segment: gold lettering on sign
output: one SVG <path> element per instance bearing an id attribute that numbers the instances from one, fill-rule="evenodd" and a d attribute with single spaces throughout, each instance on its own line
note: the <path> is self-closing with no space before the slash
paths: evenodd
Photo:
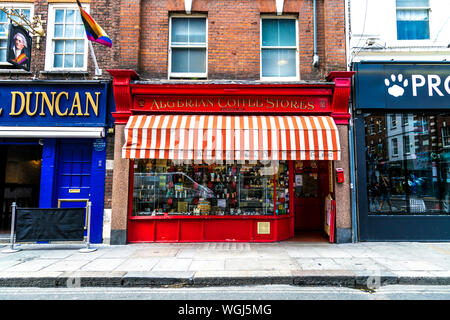
<path id="1" fill-rule="evenodd" d="M 87 92 L 86 93 L 86 107 L 84 115 L 87 116 L 89 116 L 89 105 L 91 105 L 92 111 L 93 109 L 95 115 L 98 116 L 98 108 L 99 98 L 100 92 L 95 92 L 96 98 L 96 102 L 94 103 L 91 93 Z"/>
<path id="2" fill-rule="evenodd" d="M 35 106 L 33 111 L 30 110 L 30 104 L 31 96 L 32 92 L 25 92 L 26 96 L 26 112 L 28 116 L 33 116 L 37 113 L 38 109 L 38 99 L 36 99 Z"/>
<path id="3" fill-rule="evenodd" d="M 219 97 L 218 103 L 219 107 L 223 108 L 227 106 L 226 105 L 222 105 L 221 103 L 222 99 L 220 98 Z"/>
<path id="4" fill-rule="evenodd" d="M 153 99 L 152 106 L 151 104 L 151 108 L 152 110 L 155 106 L 158 110 L 159 108 L 159 107 L 158 103 L 156 99 Z"/>
<path id="5" fill-rule="evenodd" d="M 78 109 L 77 116 L 83 116 L 83 114 L 81 108 L 81 104 L 79 94 L 80 93 L 76 92 L 74 97 L 72 106 L 71 110 L 69 114 L 69 116 L 73 116 L 75 115 L 73 112 L 75 108 Z"/>
<path id="6" fill-rule="evenodd" d="M 68 92 L 51 92 L 49 93 L 41 91 L 34 92 L 27 92 L 11 91 L 11 110 L 9 114 L 11 116 L 21 116 L 25 110 L 28 116 L 33 117 L 37 115 L 44 117 L 48 115 L 53 116 L 55 112 L 59 117 L 72 116 L 90 116 L 90 109 L 97 117 L 99 113 L 99 99 L 101 92 L 95 92 L 95 99 L 92 93 L 88 92 L 85 92 L 86 98 L 84 108 L 85 106 L 85 112 L 83 115 L 80 93 L 76 92 L 73 98 L 69 115 L 69 106 L 65 110 L 61 110 L 61 100 L 63 96 L 70 104 L 70 97 Z M 40 110 L 39 115 L 38 113 L 39 108 Z"/>
<path id="7" fill-rule="evenodd" d="M 62 92 L 58 94 L 55 101 L 55 109 L 56 113 L 60 116 L 67 116 L 68 110 L 67 108 L 64 113 L 61 112 L 60 107 L 60 102 L 61 96 L 65 96 L 67 100 L 69 100 L 69 96 L 67 92 Z"/>
<path id="8" fill-rule="evenodd" d="M 25 107 L 25 97 L 23 93 L 22 92 L 14 91 L 15 92 L 11 92 L 12 98 L 11 106 L 11 110 L 10 115 L 12 116 L 16 116 L 20 115 L 23 111 Z M 21 99 L 21 106 L 19 110 L 20 111 L 15 111 L 16 103 L 16 98 L 17 94 Z"/>
<path id="9" fill-rule="evenodd" d="M 157 98 L 152 98 L 150 110 L 155 110 L 170 108 L 190 109 L 195 108 L 217 108 L 230 110 L 255 109 L 263 109 L 268 110 L 275 109 L 284 109 L 293 111 L 298 110 L 315 110 L 315 106 L 314 101 L 310 101 L 293 98 L 284 98 L 279 99 L 274 97 L 261 99 L 262 98 L 235 98 L 231 97 L 197 98 Z M 92 99 L 89 96 L 88 99 Z"/>
<path id="10" fill-rule="evenodd" d="M 52 97 L 52 101 L 51 104 L 48 96 L 46 92 L 41 92 L 42 96 L 41 111 L 39 115 L 41 116 L 45 116 L 46 115 L 44 111 L 44 102 L 45 102 L 49 111 L 51 115 L 52 117 L 54 113 L 54 104 L 55 96 L 56 92 L 51 92 Z"/>

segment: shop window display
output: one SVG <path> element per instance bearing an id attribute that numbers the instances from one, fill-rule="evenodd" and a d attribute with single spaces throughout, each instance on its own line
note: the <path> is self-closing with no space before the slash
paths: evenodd
<path id="1" fill-rule="evenodd" d="M 450 123 L 450 114 L 441 113 L 385 114 L 379 114 L 365 114 L 366 132 L 366 173 L 369 214 L 377 215 L 381 214 L 390 215 L 412 214 L 417 215 L 450 214 L 450 149 L 446 142 L 447 127 Z M 376 133 L 370 132 L 369 127 L 371 121 L 388 124 L 383 130 Z M 398 126 L 387 120 L 401 117 L 409 119 L 400 126 Z M 370 148 L 372 142 L 377 144 L 376 148 Z"/>
<path id="2" fill-rule="evenodd" d="M 283 161 L 266 164 L 258 162 L 254 163 L 212 164 L 177 164 L 169 160 L 144 159 L 135 161 L 134 171 L 133 202 L 133 216 L 187 215 L 191 216 L 210 215 L 240 215 L 244 216 L 267 215 L 280 215 L 289 214 L 289 178 L 288 163 Z"/>

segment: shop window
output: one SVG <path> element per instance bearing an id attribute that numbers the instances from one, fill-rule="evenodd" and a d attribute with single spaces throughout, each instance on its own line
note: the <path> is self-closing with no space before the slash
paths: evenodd
<path id="1" fill-rule="evenodd" d="M 272 18 L 263 18 L 261 21 L 261 78 L 264 80 L 298 80 L 298 63 L 297 54 L 298 50 L 297 39 L 297 19 L 285 18 L 276 19 Z"/>
<path id="2" fill-rule="evenodd" d="M 53 71 L 63 70 L 68 71 L 83 71 L 87 70 L 87 47 L 85 31 L 79 10 L 77 6 L 72 4 L 54 4 L 49 6 L 49 12 L 47 33 L 46 64 L 46 70 Z M 83 8 L 88 12 L 88 7 L 83 4 Z"/>
<path id="3" fill-rule="evenodd" d="M 170 20 L 169 73 L 171 78 L 207 78 L 207 20 L 205 16 L 179 17 L 172 16 Z"/>
<path id="4" fill-rule="evenodd" d="M 12 65 L 7 62 L 7 42 L 9 26 L 10 21 L 7 16 L 5 12 L 0 11 L 0 67 L 7 67 Z M 14 10 L 20 14 L 25 15 L 28 20 L 31 21 L 33 13 L 33 4 L 22 4 L 16 3 L 18 4 L 4 4 L 2 7 L 9 11 Z"/>
<path id="5" fill-rule="evenodd" d="M 429 0 L 396 0 L 397 30 L 397 40 L 417 40 L 430 39 L 429 24 Z"/>
<path id="6" fill-rule="evenodd" d="M 443 126 L 433 132 L 423 129 L 424 120 L 430 119 L 431 114 L 410 114 L 410 119 L 416 119 L 416 121 L 409 121 L 409 126 L 400 126 L 396 132 L 386 132 L 380 136 L 380 146 L 390 141 L 390 147 L 384 152 L 380 152 L 375 156 L 368 151 L 366 156 L 367 202 L 369 214 L 374 215 L 398 215 L 402 214 L 425 215 L 431 215 L 450 214 L 450 149 L 444 147 L 450 144 L 450 130 Z M 433 114 L 436 124 L 443 124 L 449 121 L 450 114 Z M 370 124 L 370 118 L 378 114 L 365 114 L 365 123 Z M 365 140 L 366 146 L 370 151 L 371 139 L 367 136 Z M 429 141 L 442 141 L 442 146 L 437 143 L 429 143 Z"/>
<path id="7" fill-rule="evenodd" d="M 259 162 L 252 164 L 230 164 L 218 165 L 198 164 L 178 165 L 170 160 L 151 160 L 135 160 L 133 194 L 133 216 L 152 216 L 175 215 L 195 216 L 208 215 L 233 215 L 237 216 L 260 215 L 281 215 L 289 213 L 289 189 L 288 184 L 289 174 L 287 161 L 266 165 Z"/>
<path id="8" fill-rule="evenodd" d="M 0 144 L 0 233 L 9 232 L 11 225 L 11 206 L 14 201 L 20 207 L 39 207 L 40 186 L 42 159 L 42 146 L 29 142 L 22 141 L 18 143 L 26 143 L 16 145 Z"/>

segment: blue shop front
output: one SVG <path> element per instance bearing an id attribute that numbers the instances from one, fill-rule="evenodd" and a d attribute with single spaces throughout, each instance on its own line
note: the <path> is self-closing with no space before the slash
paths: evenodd
<path id="1" fill-rule="evenodd" d="M 360 241 L 450 241 L 450 64 L 445 62 L 361 62 L 352 65 L 355 72 L 353 94 L 356 158 L 358 231 Z"/>
<path id="2" fill-rule="evenodd" d="M 114 100 L 109 98 L 108 81 L 1 81 L 0 87 L 0 233 L 9 233 L 11 225 L 11 203 L 16 202 L 18 207 L 48 208 L 85 207 L 88 201 L 92 203 L 91 216 L 91 243 L 102 243 L 102 236 L 105 184 L 106 138 L 108 128 L 112 126 L 110 105 Z"/>

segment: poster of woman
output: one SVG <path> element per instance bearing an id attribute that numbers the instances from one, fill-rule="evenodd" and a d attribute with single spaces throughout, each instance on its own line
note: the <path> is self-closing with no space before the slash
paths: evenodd
<path id="1" fill-rule="evenodd" d="M 29 71 L 30 70 L 32 39 L 29 35 L 28 31 L 24 28 L 20 26 L 14 25 L 11 22 L 9 29 L 8 38 L 8 42 L 7 51 L 8 55 L 7 61 L 12 64 L 16 67 Z"/>

